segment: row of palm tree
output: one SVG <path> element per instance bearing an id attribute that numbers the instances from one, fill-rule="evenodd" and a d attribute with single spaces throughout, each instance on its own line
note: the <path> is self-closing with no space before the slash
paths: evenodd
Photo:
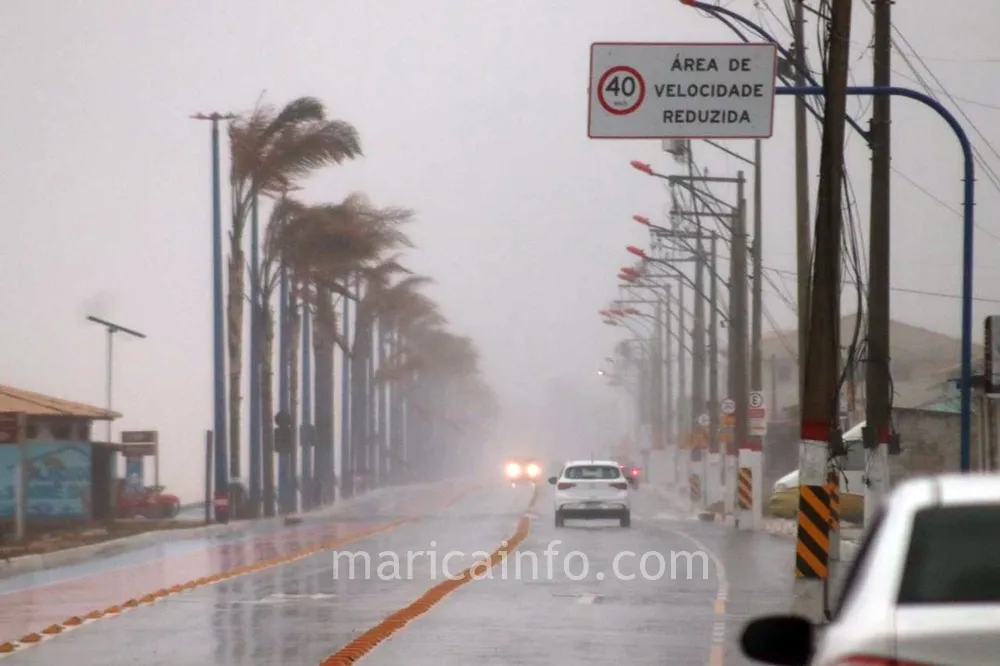
<path id="1" fill-rule="evenodd" d="M 377 485 L 432 480 L 460 471 L 452 462 L 462 459 L 461 450 L 482 435 L 496 411 L 495 399 L 480 375 L 477 350 L 471 340 L 450 332 L 438 306 L 421 290 L 430 279 L 412 274 L 401 262 L 401 253 L 413 245 L 402 228 L 414 218 L 410 209 L 376 206 L 362 194 L 352 194 L 338 203 L 308 203 L 289 194 L 318 170 L 362 157 L 360 135 L 350 123 L 329 118 L 321 101 L 306 96 L 278 109 L 264 104 L 229 122 L 232 192 L 227 304 L 229 473 L 232 478 L 247 479 L 242 459 L 243 407 L 251 406 L 249 497 L 241 514 L 274 516 L 276 499 L 282 512 L 322 505 Z M 335 359 L 341 351 L 340 444 L 336 461 Z M 251 401 L 243 401 L 244 358 L 249 358 Z M 244 347 L 248 302 L 250 327 L 249 355 Z M 273 416 L 280 410 L 289 426 L 276 428 Z M 260 208 L 271 205 L 258 238 Z M 274 461 L 277 455 L 279 466 L 276 496 Z M 250 225 L 251 258 L 245 251 Z M 277 407 L 274 390 L 276 377 L 279 390 Z M 252 418 L 258 401 L 260 418 Z"/>

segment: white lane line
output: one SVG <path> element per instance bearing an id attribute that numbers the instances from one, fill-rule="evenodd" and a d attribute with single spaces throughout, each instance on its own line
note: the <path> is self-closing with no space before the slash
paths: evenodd
<path id="1" fill-rule="evenodd" d="M 595 603 L 597 596 L 596 594 L 580 594 L 576 599 L 576 603 L 581 604 L 591 604 Z"/>
<path id="2" fill-rule="evenodd" d="M 699 539 L 679 529 L 659 524 L 656 529 L 671 533 L 691 543 L 711 560 L 715 568 L 717 584 L 717 590 L 713 609 L 714 613 L 711 635 L 711 643 L 707 662 L 708 666 L 724 666 L 726 624 L 725 618 L 729 589 L 729 582 L 726 569 L 718 555 Z"/>

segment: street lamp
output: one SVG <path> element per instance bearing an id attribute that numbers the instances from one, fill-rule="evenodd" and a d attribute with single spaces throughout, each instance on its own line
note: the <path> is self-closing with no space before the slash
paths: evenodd
<path id="1" fill-rule="evenodd" d="M 212 227 L 212 264 L 213 286 L 212 306 L 213 320 L 213 392 L 214 422 L 213 432 L 215 455 L 215 492 L 213 500 L 218 522 L 228 522 L 229 515 L 228 496 L 227 444 L 226 395 L 225 377 L 224 308 L 221 193 L 220 142 L 219 121 L 235 119 L 236 115 L 214 112 L 210 114 L 199 113 L 192 115 L 192 119 L 211 122 Z"/>
<path id="2" fill-rule="evenodd" d="M 650 175 L 654 175 L 653 169 L 651 165 L 637 160 L 631 160 L 630 164 L 633 168 L 639 171 Z"/>
<path id="3" fill-rule="evenodd" d="M 106 376 L 106 407 L 109 413 L 106 425 L 106 439 L 107 443 L 111 443 L 112 429 L 112 421 L 111 416 L 113 393 L 113 342 L 115 333 L 120 332 L 137 338 L 144 339 L 147 337 L 145 334 L 93 316 L 87 316 L 87 320 L 105 327 L 107 331 L 107 356 L 106 361 L 107 365 Z"/>
<path id="4" fill-rule="evenodd" d="M 626 246 L 627 251 L 634 255 L 639 257 L 644 260 L 648 260 L 649 258 L 643 249 L 637 247 L 632 245 Z"/>
<path id="5" fill-rule="evenodd" d="M 633 215 L 633 220 L 648 227 L 652 225 L 650 219 L 644 216 L 638 215 Z"/>

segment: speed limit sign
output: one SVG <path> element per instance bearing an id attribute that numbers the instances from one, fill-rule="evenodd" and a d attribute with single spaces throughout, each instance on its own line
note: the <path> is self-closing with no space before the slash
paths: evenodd
<path id="1" fill-rule="evenodd" d="M 641 75 L 636 69 L 622 65 L 609 68 L 599 79 L 597 94 L 599 103 L 609 113 L 620 116 L 629 114 L 637 110 L 642 103 L 646 95 L 646 85 Z"/>
<path id="2" fill-rule="evenodd" d="M 736 410 L 736 405 L 735 401 L 731 398 L 726 398 L 722 403 L 722 413 L 726 415 L 730 415 L 735 414 Z"/>

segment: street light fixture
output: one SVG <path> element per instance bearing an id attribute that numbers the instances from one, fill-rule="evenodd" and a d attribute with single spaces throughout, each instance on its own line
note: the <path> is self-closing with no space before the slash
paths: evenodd
<path id="1" fill-rule="evenodd" d="M 648 227 L 652 225 L 650 219 L 644 216 L 638 215 L 633 215 L 633 220 Z"/>
<path id="2" fill-rule="evenodd" d="M 651 175 L 655 175 L 652 167 L 650 164 L 641 162 L 637 160 L 631 160 L 630 164 L 633 168 L 639 171 Z"/>
<path id="3" fill-rule="evenodd" d="M 121 332 L 137 338 L 144 339 L 148 336 L 144 334 L 94 316 L 86 316 L 87 320 L 105 327 L 107 331 L 107 355 L 106 360 L 107 366 L 106 373 L 106 408 L 109 413 L 109 417 L 106 423 L 106 439 L 107 443 L 111 443 L 111 439 L 112 421 L 110 413 L 112 409 L 113 387 L 113 342 L 115 333 Z"/>
<path id="4" fill-rule="evenodd" d="M 639 257 L 644 260 L 648 260 L 648 257 L 643 249 L 636 247 L 637 246 L 628 245 L 626 247 L 627 251 L 634 255 Z"/>

